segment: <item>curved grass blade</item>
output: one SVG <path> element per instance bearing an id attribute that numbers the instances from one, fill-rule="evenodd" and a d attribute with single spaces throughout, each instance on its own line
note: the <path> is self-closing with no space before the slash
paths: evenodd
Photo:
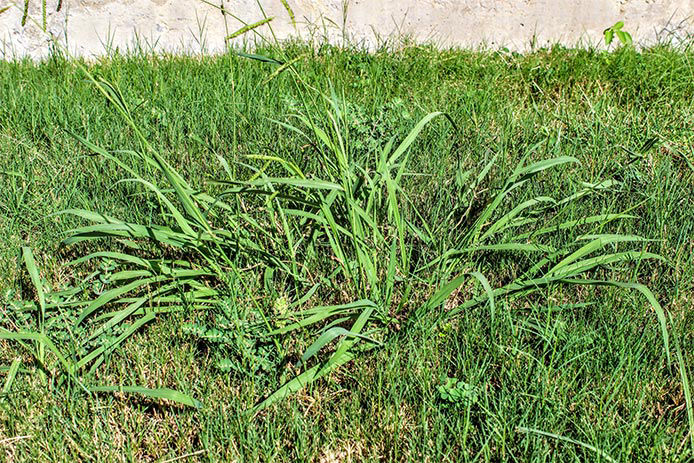
<path id="1" fill-rule="evenodd" d="M 536 174 L 553 167 L 571 163 L 580 164 L 580 161 L 576 158 L 572 156 L 559 156 L 559 157 L 543 160 L 524 167 L 520 167 L 514 174 L 514 181 L 521 182 L 528 179 Z"/>
<path id="2" fill-rule="evenodd" d="M 419 121 L 413 129 L 409 133 L 403 141 L 392 154 L 388 160 L 388 165 L 392 167 L 395 163 L 410 146 L 415 140 L 424 127 L 434 118 L 442 115 L 449 119 L 452 123 L 452 119 L 446 114 L 442 112 L 431 112 Z"/>
<path id="3" fill-rule="evenodd" d="M 561 277 L 573 277 L 582 274 L 587 271 L 597 267 L 619 262 L 638 261 L 646 259 L 653 259 L 666 262 L 668 260 L 657 254 L 640 251 L 628 251 L 626 252 L 616 253 L 603 255 L 579 261 L 561 268 L 560 271 L 548 273 L 548 276 Z"/>
<path id="4" fill-rule="evenodd" d="M 493 323 L 495 316 L 495 307 L 494 296 L 493 291 L 489 282 L 485 276 L 481 272 L 473 271 L 468 274 L 476 278 L 482 285 L 487 295 L 489 301 L 490 307 L 491 319 Z"/>
<path id="5" fill-rule="evenodd" d="M 678 369 L 680 374 L 686 405 L 689 429 L 689 434 L 692 451 L 694 453 L 694 406 L 692 399 L 690 384 L 686 364 L 680 346 L 679 341 L 676 337 L 675 347 L 678 363 Z M 668 314 L 672 325 L 672 317 Z"/>
<path id="6" fill-rule="evenodd" d="M 623 242 L 643 242 L 648 240 L 639 236 L 633 235 L 602 235 L 596 237 L 591 241 L 563 259 L 548 271 L 548 275 L 555 275 L 563 268 L 583 257 L 588 255 L 610 244 L 615 244 Z"/>
<path id="7" fill-rule="evenodd" d="M 150 182 L 140 178 L 133 178 L 131 179 L 124 179 L 115 183 L 130 182 L 140 183 L 143 185 L 155 194 L 159 200 L 165 205 L 174 218 L 183 233 L 193 236 L 196 235 L 188 221 L 183 215 L 163 193 L 160 189 Z"/>
<path id="8" fill-rule="evenodd" d="M 515 217 L 525 210 L 533 207 L 539 204 L 546 203 L 557 203 L 552 197 L 540 196 L 535 198 L 525 201 L 514 208 L 509 212 L 491 225 L 484 234 L 480 237 L 480 241 L 483 241 L 495 233 L 503 231 Z"/>
<path id="9" fill-rule="evenodd" d="M 245 184 L 255 186 L 262 186 L 276 184 L 292 186 L 300 188 L 323 190 L 333 190 L 342 191 L 345 189 L 340 185 L 332 182 L 319 180 L 307 179 L 302 179 L 282 177 L 275 178 L 269 177 L 263 178 L 247 182 L 242 182 Z"/>
<path id="10" fill-rule="evenodd" d="M 44 333 L 30 332 L 11 332 L 4 329 L 0 328 L 0 339 L 20 341 L 28 340 L 38 342 L 43 345 L 56 356 L 60 363 L 68 374 L 69 375 L 74 378 L 74 369 L 72 364 L 67 360 L 50 339 Z M 42 360 L 38 359 L 43 364 Z"/>
<path id="11" fill-rule="evenodd" d="M 442 287 L 425 303 L 424 308 L 428 309 L 432 309 L 439 306 L 445 302 L 447 298 L 471 276 L 477 279 L 482 285 L 485 291 L 486 298 L 489 302 L 492 313 L 493 315 L 495 311 L 495 293 L 499 293 L 499 291 L 492 290 L 490 283 L 482 273 L 477 271 L 466 272 L 459 275 L 447 283 Z M 474 301 L 480 301 L 480 298 L 475 298 Z"/>
<path id="12" fill-rule="evenodd" d="M 272 331 L 268 334 L 272 336 L 274 335 L 283 334 L 312 325 L 337 315 L 347 314 L 359 309 L 373 309 L 378 308 L 374 303 L 368 300 L 361 300 L 352 303 L 340 305 L 328 306 L 318 306 L 298 313 L 294 313 L 293 316 L 303 316 L 307 317 L 289 325 Z"/>
<path id="13" fill-rule="evenodd" d="M 103 355 L 119 346 L 122 342 L 143 326 L 156 318 L 156 314 L 153 312 L 148 312 L 142 317 L 128 326 L 120 336 L 108 344 L 98 347 L 81 359 L 75 365 L 75 370 L 79 370 L 94 360 L 99 365 L 103 359 Z M 135 311 L 135 308 L 131 313 Z"/>
<path id="14" fill-rule="evenodd" d="M 287 397 L 300 390 L 343 365 L 354 359 L 356 355 L 352 352 L 348 352 L 324 365 L 320 364 L 315 366 L 295 377 L 286 383 L 251 409 L 250 412 L 254 414 Z"/>
<path id="15" fill-rule="evenodd" d="M 239 51 L 234 51 L 235 54 L 241 57 L 249 59 L 268 63 L 282 66 L 283 62 L 267 56 L 257 54 L 247 53 Z"/>
<path id="16" fill-rule="evenodd" d="M 39 303 L 38 326 L 39 331 L 44 335 L 44 327 L 46 308 L 46 302 L 43 287 L 37 266 L 31 248 L 25 246 L 22 249 L 22 255 L 32 283 L 36 290 Z M 45 342 L 39 340 L 38 347 L 38 359 L 42 365 L 45 363 Z"/>
<path id="17" fill-rule="evenodd" d="M 579 279 L 567 279 L 566 282 L 574 284 L 580 284 L 600 286 L 609 286 L 628 289 L 633 289 L 638 291 L 644 295 L 653 308 L 655 312 L 659 322 L 665 350 L 667 358 L 668 366 L 671 362 L 671 358 L 669 338 L 669 333 L 667 327 L 666 313 L 651 290 L 645 285 L 638 283 L 630 283 L 614 281 Z"/>
<path id="18" fill-rule="evenodd" d="M 40 325 L 42 325 L 45 318 L 46 301 L 39 273 L 31 248 L 24 246 L 26 247 L 22 247 L 22 256 L 34 287 L 36 291 L 40 309 Z"/>
<path id="19" fill-rule="evenodd" d="M 350 330 L 352 337 L 347 339 L 343 339 L 338 345 L 336 350 L 324 364 L 317 365 L 299 375 L 286 383 L 268 397 L 253 408 L 252 411 L 256 412 L 263 409 L 277 401 L 305 387 L 321 377 L 333 371 L 353 359 L 355 355 L 351 349 L 360 338 L 355 335 L 359 335 L 362 330 L 370 318 L 372 313 L 377 306 L 370 301 L 358 301 L 358 303 L 368 302 L 366 309 L 360 315 L 353 324 Z"/>
<path id="20" fill-rule="evenodd" d="M 139 288 L 162 281 L 169 277 L 154 276 L 154 277 L 139 279 L 124 285 L 116 287 L 103 293 L 88 305 L 80 314 L 76 322 L 79 326 L 86 318 L 106 304 L 121 296 Z"/>
<path id="21" fill-rule="evenodd" d="M 353 332 L 341 327 L 333 327 L 323 332 L 319 338 L 308 348 L 302 356 L 298 366 L 307 363 L 305 362 L 314 356 L 326 345 L 338 338 L 348 337 L 366 340 L 378 345 L 382 344 L 370 337 Z"/>
<path id="22" fill-rule="evenodd" d="M 604 459 L 612 463 L 616 463 L 618 462 L 603 451 L 589 444 L 566 437 L 558 434 L 542 431 L 537 429 L 522 427 L 518 427 L 518 431 L 530 434 L 537 434 L 543 436 L 548 437 L 567 442 L 580 446 L 592 451 L 597 454 L 600 458 Z"/>
<path id="23" fill-rule="evenodd" d="M 516 239 L 524 239 L 533 236 L 538 236 L 563 230 L 576 228 L 580 226 L 595 223 L 600 223 L 600 225 L 604 225 L 614 220 L 623 219 L 637 219 L 637 216 L 626 214 L 603 214 L 595 215 L 579 219 L 566 221 L 557 225 L 543 228 L 515 236 Z"/>

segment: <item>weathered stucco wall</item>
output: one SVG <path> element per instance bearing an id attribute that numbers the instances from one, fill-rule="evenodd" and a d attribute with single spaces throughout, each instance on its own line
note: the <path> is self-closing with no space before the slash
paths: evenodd
<path id="1" fill-rule="evenodd" d="M 694 30 L 694 0 L 366 0 L 287 0 L 296 15 L 296 27 L 291 21 L 280 0 L 260 0 L 267 15 L 275 17 L 272 24 L 279 38 L 299 35 L 305 38 L 338 42 L 345 37 L 372 47 L 388 38 L 407 36 L 445 46 L 475 47 L 480 45 L 525 50 L 533 43 L 540 45 L 558 42 L 573 46 L 582 43 L 601 43 L 602 30 L 620 20 L 638 43 L 649 44 L 663 35 L 677 39 Z M 202 51 L 215 52 L 223 49 L 225 35 L 238 29 L 242 24 L 228 15 L 226 27 L 220 10 L 200 0 L 62 0 L 61 11 L 56 11 L 59 0 L 47 0 L 47 29 L 51 35 L 67 42 L 71 53 L 89 56 L 102 55 L 110 47 L 131 48 L 137 43 L 147 48 L 154 47 L 159 50 L 194 53 Z M 0 10 L 9 3 L 12 7 L 0 15 L 0 55 L 8 58 L 27 55 L 36 57 L 45 56 L 49 50 L 47 36 L 39 27 L 42 20 L 40 0 L 30 0 L 29 19 L 25 26 L 21 25 L 24 0 L 0 0 Z M 263 17 L 255 0 L 211 0 L 215 5 L 224 4 L 230 13 L 247 22 L 255 22 Z"/>

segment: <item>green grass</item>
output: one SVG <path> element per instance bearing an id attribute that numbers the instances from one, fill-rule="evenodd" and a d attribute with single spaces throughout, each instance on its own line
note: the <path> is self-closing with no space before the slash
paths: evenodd
<path id="1" fill-rule="evenodd" d="M 0 63 L 0 231 L 1 328 L 46 333 L 66 356 L 63 369 L 46 343 L 27 340 L 27 347 L 1 340 L 0 444 L 9 460 L 48 460 L 159 461 L 194 453 L 186 461 L 361 461 L 365 460 L 454 461 L 546 460 L 689 461 L 693 455 L 681 365 L 691 362 L 694 210 L 693 55 L 687 48 L 622 49 L 613 53 L 555 48 L 521 56 L 490 52 L 440 51 L 421 46 L 371 54 L 356 50 L 288 48 L 260 51 L 274 57 L 307 55 L 265 84 L 277 67 L 232 55 L 213 58 L 115 57 L 88 66 L 91 73 L 115 85 L 97 87 L 75 63 L 56 58 L 40 64 Z M 65 299 L 94 301 L 100 292 L 134 280 L 110 260 L 66 267 L 65 263 L 98 250 L 133 252 L 109 239 L 59 247 L 59 242 L 87 224 L 81 217 L 53 214 L 66 209 L 91 210 L 134 223 L 233 230 L 234 239 L 253 240 L 268 256 L 249 244 L 230 262 L 193 232 L 185 249 L 145 240 L 143 254 L 157 264 L 190 261 L 198 273 L 187 285 L 177 276 L 166 301 L 144 302 L 146 317 L 173 301 L 180 310 L 158 316 L 142 327 L 127 322 L 99 332 L 92 316 L 77 324 L 86 306 L 67 307 Z M 605 255 L 629 251 L 657 253 L 664 261 L 621 254 L 574 276 L 548 266 L 536 277 L 527 272 L 555 247 L 569 254 L 592 240 L 575 241 L 581 233 L 645 237 L 650 241 L 612 242 L 597 249 Z M 246 413 L 292 378 L 303 355 L 309 369 L 348 359 L 334 355 L 336 341 L 356 352 L 357 359 L 254 415 Z M 360 300 L 371 299 L 336 325 L 351 330 L 365 312 L 365 338 L 320 336 L 322 326 L 290 329 L 311 314 L 297 312 Z M 672 355 L 669 362 L 657 313 L 641 292 L 608 286 L 544 283 L 532 278 L 584 278 L 646 284 L 667 313 Z M 518 227 L 504 227 L 503 217 L 523 202 L 547 195 L 559 200 L 606 181 L 604 188 L 555 207 L 537 209 Z M 526 165 L 557 158 L 566 162 L 541 171 L 506 196 L 507 181 L 527 154 Z M 408 162 L 394 185 L 399 165 L 385 162 L 423 117 L 440 110 L 452 119 L 432 118 L 402 154 Z M 199 190 L 224 196 L 234 211 L 213 218 L 190 192 Z M 139 183 L 119 181 L 130 176 L 149 180 L 176 205 L 178 220 Z M 122 336 L 125 341 L 103 352 L 94 371 L 69 370 L 88 354 Z M 449 400 L 439 392 L 450 377 L 474 391 L 472 400 Z M 200 410 L 161 399 L 161 387 L 185 393 L 205 404 Z M 551 226 L 617 212 L 632 216 L 557 230 Z M 495 251 L 488 246 L 506 242 L 546 246 L 539 252 Z M 329 191 L 338 191 L 332 207 L 340 230 L 325 223 L 328 209 L 304 204 L 326 204 Z M 499 290 L 529 278 L 537 288 L 530 294 Z M 83 388 L 116 386 L 148 388 L 144 395 Z M 133 150 L 142 156 L 118 155 L 130 173 L 108 158 L 112 150 Z M 94 272 L 86 290 L 60 294 Z M 99 157 L 74 135 L 110 151 Z M 119 309 L 113 305 L 90 306 L 96 316 Z M 325 225 L 307 238 L 305 219 Z M 292 305 L 318 283 L 316 292 L 299 306 Z M 136 294 L 149 301 L 157 283 Z M 447 287 L 445 283 L 465 272 L 474 274 Z M 326 130 L 323 142 L 315 137 L 314 123 Z M 121 106 L 109 88 L 120 89 L 125 106 Z M 364 218 L 365 197 L 377 198 Z M 274 121 L 302 128 L 307 138 Z M 307 207 L 322 219 L 297 215 Z M 241 195 L 239 189 L 251 187 L 264 192 Z M 393 135 L 392 151 L 381 151 Z M 34 260 L 38 274 L 25 271 Z M 305 86 L 324 92 L 326 101 Z M 526 235 L 547 227 L 551 233 Z"/>

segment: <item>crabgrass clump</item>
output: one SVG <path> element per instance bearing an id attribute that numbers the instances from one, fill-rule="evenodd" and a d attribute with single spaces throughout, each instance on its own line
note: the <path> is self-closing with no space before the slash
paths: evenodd
<path id="1" fill-rule="evenodd" d="M 457 189 L 449 212 L 434 206 L 435 214 L 419 210 L 405 189 L 411 148 L 420 132 L 437 117 L 448 115 L 435 112 L 424 116 L 398 144 L 393 136 L 378 149 L 353 149 L 348 105 L 333 92 L 304 99 L 305 110 L 292 116 L 300 125 L 279 124 L 308 142 L 317 160 L 317 170 L 309 174 L 291 160 L 277 155 L 250 154 L 240 166 L 249 176 L 243 179 L 222 156 L 216 156 L 226 177 L 213 182 L 223 188 L 215 194 L 196 189 L 148 142 L 119 87 L 86 71 L 87 75 L 137 136 L 139 150 L 109 151 L 78 135 L 73 135 L 90 150 L 119 166 L 132 177 L 121 180 L 141 185 L 158 202 L 163 223 L 149 224 L 113 217 L 101 211 L 78 209 L 63 211 L 90 223 L 72 230 L 63 243 L 65 247 L 96 240 L 117 243 L 117 248 L 94 251 L 71 262 L 75 265 L 101 259 L 101 267 L 86 280 L 97 289 L 95 297 L 81 298 L 78 286 L 70 294 L 75 300 L 56 302 L 52 308 L 77 307 L 76 327 L 91 325 L 78 344 L 79 360 L 63 363 L 71 377 L 90 365 L 92 371 L 130 335 L 161 313 L 227 307 L 224 297 L 249 297 L 259 269 L 271 281 L 276 271 L 288 291 L 296 295 L 299 307 L 320 287 L 347 288 L 348 300 L 291 311 L 286 303 L 272 312 L 255 303 L 257 317 L 223 312 L 216 324 L 240 323 L 234 336 L 214 326 L 191 324 L 185 329 L 211 345 L 235 343 L 243 361 L 248 356 L 258 370 L 272 368 L 267 355 L 283 357 L 282 339 L 302 333 L 314 338 L 298 361 L 303 370 L 256 406 L 258 411 L 383 343 L 396 317 L 410 316 L 404 303 L 423 281 L 440 288 L 412 314 L 430 318 L 466 280 L 473 278 L 480 282 L 483 293 L 448 309 L 447 317 L 486 303 L 493 319 L 498 298 L 525 297 L 552 284 L 602 285 L 635 289 L 647 296 L 659 319 L 666 352 L 670 360 L 669 338 L 664 311 L 647 286 L 591 277 L 588 273 L 602 266 L 662 257 L 642 249 L 616 249 L 617 244 L 643 244 L 649 240 L 635 235 L 597 231 L 615 221 L 635 218 L 624 212 L 563 219 L 564 212 L 572 203 L 615 186 L 614 180 L 583 184 L 575 193 L 559 198 L 541 195 L 517 202 L 516 193 L 545 171 L 579 161 L 569 155 L 527 163 L 535 146 L 520 161 L 498 192 L 472 208 L 476 192 L 495 164 L 495 156 L 477 174 L 471 170 L 456 172 Z M 482 271 L 486 258 L 497 253 L 511 253 L 527 257 L 519 261 L 515 277 L 494 289 Z M 44 329 L 46 302 L 31 253 L 25 249 L 25 259 L 39 298 L 37 345 L 41 364 L 48 343 Z M 154 171 L 159 180 L 147 180 L 128 164 L 128 157 Z M 558 245 L 542 244 L 542 239 L 560 232 L 575 237 Z M 216 362 L 225 370 L 247 368 L 225 356 Z M 246 351 L 264 345 L 262 356 Z M 274 343 L 276 350 L 272 355 L 265 348 Z M 323 360 L 318 356 L 335 343 Z M 24 340 L 22 333 L 5 336 Z M 245 202 L 254 206 L 254 212 L 248 212 Z M 438 257 L 425 261 L 427 253 Z"/>
<path id="2" fill-rule="evenodd" d="M 619 55 L 600 55 L 597 60 L 562 49 L 526 57 L 489 54 L 477 58 L 423 49 L 360 58 L 373 75 L 401 65 L 421 76 L 415 103 L 385 78 L 368 98 L 345 83 L 350 61 L 323 81 L 315 76 L 339 64 L 340 52 L 327 65 L 321 54 L 287 66 L 264 85 L 243 87 L 240 82 L 260 82 L 307 50 L 266 50 L 263 65 L 232 54 L 202 63 L 163 61 L 119 65 L 128 78 L 102 67 L 80 69 L 80 63 L 54 63 L 101 122 L 70 123 L 53 133 L 20 110 L 8 115 L 12 147 L 31 161 L 40 152 L 80 153 L 78 174 L 64 179 L 86 187 L 109 179 L 103 191 L 87 189 L 98 201 L 85 198 L 77 189 L 36 185 L 45 178 L 20 163 L 7 168 L 3 221 L 30 229 L 20 218 L 39 202 L 30 192 L 43 189 L 62 206 L 45 205 L 45 234 L 68 229 L 58 262 L 25 248 L 16 260 L 23 265 L 19 288 L 3 300 L 1 337 L 15 358 L 4 358 L 2 403 L 26 410 L 23 396 L 49 390 L 56 405 L 41 415 L 62 420 L 71 439 L 89 450 L 108 435 L 100 423 L 118 423 L 131 446 L 159 459 L 206 450 L 212 459 L 316 459 L 336 448 L 358 448 L 378 459 L 436 458 L 495 460 L 517 455 L 540 460 L 553 451 L 574 459 L 601 458 L 645 459 L 687 454 L 688 377 L 685 364 L 689 333 L 674 336 L 687 316 L 688 234 L 691 172 L 680 132 L 669 132 L 671 143 L 629 126 L 637 111 L 623 100 L 634 88 L 600 87 Z M 689 84 L 674 69 L 661 70 L 671 82 L 671 108 L 680 108 Z M 162 417 L 172 422 L 156 425 L 182 438 L 158 440 L 138 426 Z M 563 81 L 565 61 L 578 60 L 588 106 L 573 80 Z M 206 76 L 213 85 L 171 90 L 183 80 L 158 75 Z M 24 436 L 42 425 L 9 419 L 7 435 Z M 535 82 L 545 93 L 525 88 L 539 63 L 554 70 Z M 70 423 L 93 420 L 98 437 L 81 435 Z M 162 399 L 190 405 L 201 410 L 151 406 Z M 195 117 L 177 113 L 170 100 L 183 100 Z M 473 87 L 461 87 L 469 68 L 481 77 Z M 16 65 L 11 72 L 26 76 L 44 69 Z M 624 142 L 624 150 L 607 148 L 604 134 Z M 149 398 L 122 400 L 119 392 L 145 394 Z M 640 98 L 661 98 L 646 86 Z M 34 456 L 46 451 L 27 447 L 18 451 Z M 24 384 L 36 370 L 38 386 Z M 218 84 L 234 78 L 235 91 Z M 632 55 L 628 60 L 649 60 L 649 55 Z M 550 95 L 563 105 L 559 116 Z"/>

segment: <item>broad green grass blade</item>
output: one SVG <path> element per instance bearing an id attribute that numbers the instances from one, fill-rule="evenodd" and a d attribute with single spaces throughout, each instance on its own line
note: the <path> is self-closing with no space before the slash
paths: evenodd
<path id="1" fill-rule="evenodd" d="M 420 120 L 403 141 L 393 153 L 388 160 L 388 164 L 391 168 L 410 146 L 415 140 L 424 127 L 434 118 L 443 115 L 450 119 L 450 117 L 441 112 L 432 112 Z"/>
<path id="2" fill-rule="evenodd" d="M 537 162 L 525 167 L 522 167 L 516 171 L 515 175 L 519 182 L 529 178 L 534 175 L 548 169 L 565 164 L 580 164 L 579 160 L 572 156 L 561 156 L 554 158 L 548 159 Z"/>
<path id="3" fill-rule="evenodd" d="M 123 342 L 143 326 L 156 318 L 156 314 L 150 311 L 133 323 L 128 325 L 121 335 L 107 345 L 103 345 L 95 349 L 77 362 L 75 365 L 75 370 L 78 371 L 93 361 L 100 363 L 103 355 L 119 346 Z M 137 308 L 130 310 L 129 315 L 135 312 Z"/>
<path id="4" fill-rule="evenodd" d="M 274 330 L 268 334 L 272 336 L 287 333 L 295 330 L 304 328 L 328 319 L 337 315 L 347 314 L 352 313 L 359 309 L 373 309 L 378 308 L 374 303 L 368 300 L 361 300 L 352 303 L 332 306 L 320 306 L 295 314 L 294 317 L 298 317 L 305 316 L 305 318 L 281 328 Z"/>
<path id="5" fill-rule="evenodd" d="M 92 225 L 81 227 L 71 231 L 69 236 L 62 241 L 62 244 L 66 246 L 78 243 L 84 241 L 107 238 L 147 239 L 179 248 L 188 245 L 194 246 L 197 242 L 199 238 L 193 238 L 183 233 L 177 232 L 167 227 L 145 226 L 139 224 L 129 223 L 104 223 L 102 224 Z M 210 235 L 201 235 L 200 238 L 212 241 Z"/>
<path id="6" fill-rule="evenodd" d="M 2 393 L 2 397 L 6 396 L 10 393 L 12 385 L 14 381 L 18 371 L 21 364 L 21 359 L 15 358 L 12 362 L 10 366 L 3 386 Z"/>
<path id="7" fill-rule="evenodd" d="M 76 323 L 81 324 L 85 319 L 105 305 L 132 291 L 154 283 L 164 281 L 169 278 L 165 276 L 152 276 L 154 277 L 145 278 L 136 280 L 121 286 L 118 286 L 103 293 L 89 304 L 80 314 Z"/>
<path id="8" fill-rule="evenodd" d="M 555 199 L 545 196 L 541 196 L 523 202 L 514 208 L 508 213 L 502 217 L 489 227 L 485 233 L 480 237 L 480 241 L 483 241 L 496 233 L 504 230 L 509 223 L 522 212 L 527 209 L 543 203 L 555 203 Z"/>
<path id="9" fill-rule="evenodd" d="M 156 195 L 159 201 L 163 203 L 174 218 L 179 227 L 185 234 L 193 236 L 196 235 L 188 221 L 183 215 L 163 193 L 160 189 L 150 182 L 140 178 L 135 178 L 131 179 L 123 179 L 116 183 L 125 182 L 134 182 L 142 184 Z"/>
<path id="10" fill-rule="evenodd" d="M 439 289 L 425 304 L 425 309 L 428 309 L 438 307 L 467 279 L 468 275 L 464 273 L 456 277 L 448 282 Z"/>
<path id="11" fill-rule="evenodd" d="M 36 291 L 40 309 L 40 323 L 42 324 L 45 317 L 46 302 L 43 287 L 37 266 L 31 248 L 27 247 L 22 247 L 22 255 L 32 283 Z"/>
<path id="12" fill-rule="evenodd" d="M 325 365 L 319 364 L 302 373 L 286 383 L 250 410 L 251 413 L 256 413 L 308 386 L 317 380 L 354 359 L 356 355 L 349 351 Z"/>
<path id="13" fill-rule="evenodd" d="M 638 216 L 617 213 L 619 214 L 600 214 L 591 216 L 584 218 L 566 221 L 553 226 L 543 228 L 522 234 L 516 235 L 516 239 L 522 239 L 539 236 L 551 233 L 555 233 L 561 230 L 573 229 L 583 225 L 586 225 L 595 223 L 606 224 L 612 221 L 620 219 L 637 219 Z"/>
<path id="14" fill-rule="evenodd" d="M 258 54 L 248 53 L 240 51 L 234 51 L 235 54 L 241 57 L 262 62 L 278 65 L 282 65 L 282 62 L 270 57 Z"/>
<path id="15" fill-rule="evenodd" d="M 345 191 L 341 185 L 332 182 L 319 180 L 288 178 L 269 178 L 265 178 L 256 180 L 249 182 L 245 182 L 246 184 L 254 186 L 263 186 L 272 184 L 276 184 L 292 186 L 300 188 L 324 190 L 330 190 Z"/>
<path id="16" fill-rule="evenodd" d="M 44 333 L 30 332 L 10 332 L 4 329 L 0 328 L 0 339 L 20 341 L 28 340 L 35 341 L 43 345 L 54 354 L 69 375 L 73 377 L 73 366 L 63 355 L 49 338 Z M 39 358 L 38 360 L 42 362 Z"/>
<path id="17" fill-rule="evenodd" d="M 46 302 L 43 287 L 37 266 L 31 248 L 24 246 L 22 250 L 23 259 L 33 285 L 36 291 L 39 303 L 38 328 L 42 335 L 45 333 L 45 329 L 44 325 L 46 317 Z M 45 364 L 45 350 L 46 344 L 44 340 L 39 340 L 38 345 L 38 359 L 40 363 Z"/>
<path id="18" fill-rule="evenodd" d="M 150 398 L 163 399 L 182 404 L 191 407 L 199 409 L 203 407 L 202 403 L 188 395 L 172 389 L 164 388 L 153 389 L 136 386 L 91 386 L 87 389 L 92 392 L 116 392 L 138 394 Z"/>
<path id="19" fill-rule="evenodd" d="M 648 240 L 635 235 L 606 235 L 597 237 L 568 256 L 563 259 L 548 271 L 548 275 L 556 275 L 563 268 L 583 257 L 588 255 L 610 244 L 615 244 L 625 242 L 643 242 Z"/>
<path id="20" fill-rule="evenodd" d="M 572 277 L 583 273 L 598 267 L 620 262 L 633 262 L 648 259 L 653 259 L 665 262 L 668 260 L 657 254 L 647 252 L 631 251 L 601 255 L 596 257 L 583 260 L 562 267 L 559 271 L 549 272 L 547 276 L 560 277 Z"/>
<path id="21" fill-rule="evenodd" d="M 89 335 L 88 340 L 91 340 L 99 336 L 104 332 L 115 326 L 127 318 L 139 309 L 147 302 L 148 298 L 146 297 L 141 297 L 132 302 L 124 309 L 111 316 L 108 321 L 99 328 Z M 167 289 L 173 286 L 171 284 Z"/>
<path id="22" fill-rule="evenodd" d="M 442 286 L 424 305 L 424 310 L 431 310 L 443 304 L 450 295 L 457 289 L 471 276 L 478 280 L 482 285 L 485 292 L 486 299 L 489 301 L 492 314 L 495 312 L 495 304 L 494 299 L 497 293 L 502 293 L 498 290 L 493 290 L 488 280 L 481 272 L 475 271 L 471 272 L 466 272 L 459 275 Z M 474 301 L 479 301 L 479 298 L 475 298 Z"/>
<path id="23" fill-rule="evenodd" d="M 486 294 L 488 298 L 490 306 L 491 319 L 494 321 L 495 315 L 495 304 L 493 291 L 491 285 L 486 277 L 482 273 L 477 271 L 473 271 L 468 274 L 478 279 L 477 280 L 481 283 Z"/>
<path id="24" fill-rule="evenodd" d="M 358 338 L 372 342 L 375 344 L 381 344 L 372 338 L 358 333 L 354 333 L 341 327 L 333 327 L 323 332 L 319 338 L 306 350 L 301 359 L 299 365 L 303 364 L 318 353 L 322 348 L 337 338 L 350 337 Z"/>
<path id="25" fill-rule="evenodd" d="M 351 349 L 355 343 L 359 340 L 358 336 L 370 318 L 375 308 L 375 304 L 371 303 L 366 308 L 360 315 L 349 330 L 352 339 L 344 339 L 339 343 L 337 348 L 325 364 L 320 364 L 315 366 L 299 375 L 285 384 L 263 401 L 253 408 L 254 413 L 259 411 L 279 400 L 305 387 L 321 377 L 333 371 L 340 366 L 352 360 L 355 356 Z"/>

